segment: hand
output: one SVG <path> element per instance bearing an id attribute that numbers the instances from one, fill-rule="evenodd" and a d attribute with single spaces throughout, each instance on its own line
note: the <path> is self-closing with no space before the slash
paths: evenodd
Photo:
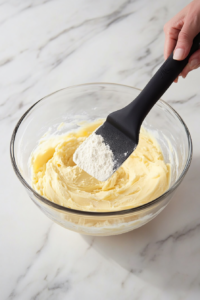
<path id="1" fill-rule="evenodd" d="M 200 32 L 200 0 L 194 0 L 182 10 L 168 22 L 164 25 L 165 39 L 164 56 L 166 60 L 173 50 L 174 50 L 173 58 L 176 60 L 182 60 L 186 58 L 191 48 L 194 37 Z M 200 49 L 194 53 L 190 58 L 188 63 L 180 75 L 185 78 L 189 72 L 200 67 Z M 178 78 L 174 81 L 178 83 Z"/>

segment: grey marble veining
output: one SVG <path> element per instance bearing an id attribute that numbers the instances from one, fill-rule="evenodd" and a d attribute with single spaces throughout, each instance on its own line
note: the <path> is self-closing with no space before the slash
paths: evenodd
<path id="1" fill-rule="evenodd" d="M 52 92 L 67 86 L 89 82 L 115 82 L 143 88 L 163 61 L 163 48 L 164 42 L 163 25 L 189 1 L 184 0 L 100 0 L 78 0 L 74 1 L 58 0 L 12 0 L 0 1 L 0 136 L 1 140 L 0 153 L 1 170 L 0 175 L 1 200 L 0 205 L 0 299 L 14 300 L 77 299 L 177 300 L 187 300 L 200 299 L 200 200 L 200 143 L 199 139 L 200 117 L 200 87 L 199 82 L 200 70 L 196 70 L 184 80 L 172 85 L 163 98 L 178 111 L 186 123 L 192 135 L 194 146 L 193 162 L 187 175 L 172 201 L 158 217 L 143 227 L 132 232 L 119 236 L 100 238 L 82 236 L 64 229 L 48 220 L 30 200 L 12 170 L 9 155 L 9 143 L 12 131 L 18 119 L 34 102 Z"/>

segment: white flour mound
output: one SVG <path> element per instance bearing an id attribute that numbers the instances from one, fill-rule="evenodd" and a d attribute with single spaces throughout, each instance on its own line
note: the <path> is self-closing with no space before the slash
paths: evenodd
<path id="1" fill-rule="evenodd" d="M 100 181 L 104 181 L 106 180 L 113 174 L 114 170 L 114 157 L 113 153 L 108 145 L 105 144 L 104 141 L 103 137 L 94 133 L 93 133 L 78 147 L 73 156 L 73 161 L 82 169 L 86 172 Z"/>

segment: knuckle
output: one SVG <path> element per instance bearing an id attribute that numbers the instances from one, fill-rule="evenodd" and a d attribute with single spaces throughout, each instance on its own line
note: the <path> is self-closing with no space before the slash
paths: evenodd
<path id="1" fill-rule="evenodd" d="M 178 38 L 178 30 L 176 28 L 170 27 L 169 32 L 168 30 L 168 35 L 170 39 L 175 40 L 179 39 Z"/>
<path id="2" fill-rule="evenodd" d="M 176 33 L 174 29 L 172 28 L 171 28 L 168 33 L 169 37 L 172 39 L 174 39 L 176 37 Z"/>
<path id="3" fill-rule="evenodd" d="M 188 33 L 182 30 L 179 34 L 179 38 L 178 36 L 179 41 L 190 41 L 191 39 Z"/>

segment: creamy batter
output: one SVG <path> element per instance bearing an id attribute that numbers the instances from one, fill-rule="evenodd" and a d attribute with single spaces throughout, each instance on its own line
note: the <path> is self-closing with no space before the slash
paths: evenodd
<path id="1" fill-rule="evenodd" d="M 89 175 L 77 166 L 73 161 L 73 155 L 75 151 L 79 146 L 95 129 L 101 125 L 103 121 L 101 120 L 93 123 L 82 125 L 78 131 L 59 136 L 50 137 L 41 141 L 36 149 L 31 156 L 32 182 L 32 186 L 37 192 L 51 201 L 66 207 L 80 210 L 105 212 L 122 210 L 139 206 L 149 202 L 160 196 L 168 189 L 170 180 L 170 164 L 165 164 L 160 147 L 154 137 L 142 128 L 140 134 L 138 147 L 119 169 L 105 182 L 101 182 Z"/>

